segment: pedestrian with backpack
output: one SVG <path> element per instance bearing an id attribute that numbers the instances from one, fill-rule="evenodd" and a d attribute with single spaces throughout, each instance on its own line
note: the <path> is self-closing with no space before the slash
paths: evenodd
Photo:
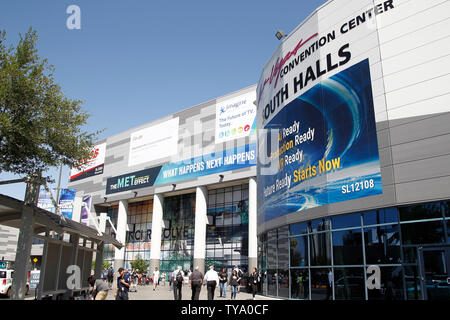
<path id="1" fill-rule="evenodd" d="M 234 269 L 236 272 L 239 278 L 238 282 L 237 293 L 241 292 L 240 291 L 241 284 L 243 276 L 243 273 L 241 269 L 240 270 L 236 264 L 234 267 Z"/>
<path id="2" fill-rule="evenodd" d="M 184 273 L 181 266 L 178 266 L 178 268 L 173 274 L 173 286 L 174 296 L 174 300 L 182 300 L 182 287 L 184 279 Z"/>

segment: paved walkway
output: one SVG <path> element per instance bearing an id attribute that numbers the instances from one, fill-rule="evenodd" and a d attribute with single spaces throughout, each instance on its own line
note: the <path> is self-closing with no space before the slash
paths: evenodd
<path id="1" fill-rule="evenodd" d="M 152 285 L 141 286 L 137 286 L 137 292 L 129 292 L 129 300 L 174 300 L 174 296 L 173 291 L 169 291 L 169 287 L 167 282 L 165 286 L 158 286 L 154 292 Z M 192 291 L 187 285 L 183 285 L 182 294 L 182 300 L 191 300 Z M 222 301 L 230 301 L 231 293 L 230 287 L 227 292 L 227 299 L 219 297 L 220 291 L 218 287 L 215 291 L 215 300 Z M 252 295 L 245 292 L 241 292 L 236 295 L 236 300 L 252 300 Z M 200 300 L 207 300 L 207 293 L 206 286 L 202 286 L 200 294 Z M 255 300 L 274 300 L 274 299 L 259 295 L 256 295 Z M 114 290 L 110 290 L 108 294 L 107 300 L 114 300 Z"/>

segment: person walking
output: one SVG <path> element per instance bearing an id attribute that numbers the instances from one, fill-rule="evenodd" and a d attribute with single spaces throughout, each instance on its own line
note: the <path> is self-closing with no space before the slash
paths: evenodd
<path id="1" fill-rule="evenodd" d="M 106 300 L 106 298 L 108 294 L 109 288 L 107 283 L 102 279 L 96 279 L 92 274 L 88 279 L 89 284 L 93 287 L 92 294 L 93 295 L 95 300 Z"/>
<path id="2" fill-rule="evenodd" d="M 231 299 L 236 299 L 237 290 L 239 283 L 239 279 L 240 279 L 236 270 L 233 270 L 229 282 L 231 289 Z"/>
<path id="3" fill-rule="evenodd" d="M 164 271 L 161 275 L 161 281 L 163 286 L 165 286 L 166 280 L 166 274 Z"/>
<path id="4" fill-rule="evenodd" d="M 155 271 L 153 273 L 153 291 L 155 291 L 157 286 L 159 283 L 160 274 L 158 269 L 159 268 L 155 267 Z"/>
<path id="5" fill-rule="evenodd" d="M 102 275 L 101 277 L 104 282 L 107 283 L 107 278 L 108 272 L 107 268 L 104 268 L 103 272 L 102 270 Z"/>
<path id="6" fill-rule="evenodd" d="M 173 280 L 174 270 L 172 270 L 169 274 L 168 276 L 169 280 L 169 291 L 173 290 Z"/>
<path id="7" fill-rule="evenodd" d="M 178 268 L 173 274 L 173 286 L 174 296 L 174 300 L 182 300 L 182 287 L 184 278 L 184 274 L 181 266 L 178 266 Z"/>
<path id="8" fill-rule="evenodd" d="M 249 277 L 249 284 L 251 287 L 253 298 L 253 300 L 255 300 L 255 296 L 257 292 L 258 288 L 258 284 L 260 281 L 259 272 L 258 274 L 257 268 L 254 268 L 253 271 Z"/>
<path id="9" fill-rule="evenodd" d="M 118 300 L 128 300 L 128 294 L 131 282 L 129 273 L 125 273 L 123 268 L 119 268 L 118 272 L 119 276 L 117 280 L 117 285 L 116 290 L 114 294 L 114 297 Z"/>
<path id="10" fill-rule="evenodd" d="M 237 293 L 241 292 L 240 291 L 241 284 L 243 276 L 243 273 L 241 269 L 240 270 L 236 264 L 234 267 L 234 269 L 237 273 L 239 278 L 237 290 Z"/>
<path id="11" fill-rule="evenodd" d="M 217 287 L 218 287 L 219 283 L 219 279 L 218 275 L 216 271 L 214 271 L 214 266 L 210 266 L 210 270 L 205 274 L 204 279 L 206 283 L 208 295 L 208 300 L 213 300 L 214 298 L 214 292 Z"/>
<path id="12" fill-rule="evenodd" d="M 199 270 L 199 266 L 197 266 L 193 272 L 191 274 L 189 278 L 189 285 L 192 291 L 192 295 L 191 300 L 199 300 L 199 297 L 203 280 L 204 279 L 203 275 Z"/>
<path id="13" fill-rule="evenodd" d="M 219 276 L 220 295 L 220 297 L 226 298 L 227 289 L 228 281 L 228 275 L 225 268 L 222 268 L 222 269 L 218 276 Z"/>
<path id="14" fill-rule="evenodd" d="M 110 289 L 111 291 L 113 282 L 114 276 L 114 271 L 112 267 L 110 267 L 108 271 L 107 277 L 109 289 Z"/>

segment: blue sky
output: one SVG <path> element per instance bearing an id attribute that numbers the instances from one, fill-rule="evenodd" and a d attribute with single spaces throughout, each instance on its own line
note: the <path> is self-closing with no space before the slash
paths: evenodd
<path id="1" fill-rule="evenodd" d="M 130 0 L 126 1 L 106 0 L 2 0 L 0 7 L 0 30 L 7 30 L 7 43 L 16 44 L 20 33 L 25 33 L 30 26 L 37 30 L 39 55 L 48 59 L 49 63 L 55 66 L 55 79 L 69 98 L 84 100 L 83 107 L 91 115 L 87 127 L 88 131 L 105 130 L 99 137 L 101 139 L 251 85 L 257 82 L 263 67 L 280 42 L 275 38 L 275 33 L 279 28 L 289 33 L 316 8 L 326 2 L 325 0 L 243 1 L 180 1 Z M 78 5 L 81 10 L 81 30 L 69 30 L 66 26 L 67 15 L 66 10 L 69 5 Z M 0 186 L 0 193 L 23 199 L 25 184 Z M 63 168 L 62 187 L 66 187 L 69 175 L 69 168 Z M 13 174 L 1 173 L 0 180 L 13 179 Z M 52 168 L 49 172 L 57 179 L 59 170 Z"/>

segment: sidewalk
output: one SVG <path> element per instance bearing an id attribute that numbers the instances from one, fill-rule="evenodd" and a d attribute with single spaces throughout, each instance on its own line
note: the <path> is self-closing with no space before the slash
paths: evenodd
<path id="1" fill-rule="evenodd" d="M 129 300 L 174 300 L 174 296 L 173 291 L 169 291 L 169 287 L 167 282 L 165 286 L 158 286 L 154 292 L 152 285 L 142 286 L 137 286 L 137 292 L 129 292 Z M 192 291 L 187 285 L 183 285 L 182 294 L 182 300 L 191 300 Z M 231 301 L 231 291 L 228 287 L 227 294 L 227 298 L 219 298 L 220 291 L 218 287 L 215 291 L 215 295 L 214 300 L 221 301 Z M 236 295 L 236 300 L 252 300 L 252 294 L 241 292 Z M 202 286 L 200 294 L 200 300 L 207 300 L 207 293 L 206 286 Z M 255 300 L 278 300 L 276 299 L 267 297 L 259 295 L 255 295 Z M 114 289 L 109 291 L 108 295 L 106 300 L 114 300 Z"/>

